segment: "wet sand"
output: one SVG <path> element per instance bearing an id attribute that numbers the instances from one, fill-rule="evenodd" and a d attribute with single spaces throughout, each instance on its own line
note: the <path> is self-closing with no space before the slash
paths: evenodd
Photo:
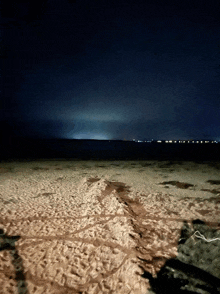
<path id="1" fill-rule="evenodd" d="M 0 167 L 0 280 L 1 287 L 0 293 L 72 293 L 95 294 L 107 293 L 128 294 L 147 294 L 150 288 L 149 280 L 141 276 L 145 270 L 155 276 L 166 260 L 176 256 L 179 237 L 185 219 L 189 224 L 194 219 L 204 220 L 210 226 L 220 229 L 220 163 L 207 162 L 201 163 L 192 162 L 148 161 L 79 161 L 63 160 L 39 161 L 25 162 L 1 162 Z M 216 266 L 216 276 L 220 275 L 220 269 Z"/>

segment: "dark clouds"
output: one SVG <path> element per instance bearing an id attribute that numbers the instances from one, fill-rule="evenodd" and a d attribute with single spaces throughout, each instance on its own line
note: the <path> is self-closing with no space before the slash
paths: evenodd
<path id="1" fill-rule="evenodd" d="M 158 138 L 162 139 L 177 138 L 218 138 L 220 130 L 219 115 L 220 108 L 219 77 L 219 38 L 220 26 L 219 17 L 219 1 L 132 1 L 40 1 L 35 14 L 29 7 L 29 1 L 16 4 L 20 11 L 12 15 L 4 13 L 4 46 L 8 56 L 3 59 L 5 78 L 3 107 L 0 114 L 3 120 L 13 120 L 23 125 L 19 132 L 26 134 L 75 138 L 131 139 Z"/>

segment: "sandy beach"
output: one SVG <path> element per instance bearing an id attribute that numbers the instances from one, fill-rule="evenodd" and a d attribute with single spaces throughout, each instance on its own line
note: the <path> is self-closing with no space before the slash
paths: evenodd
<path id="1" fill-rule="evenodd" d="M 199 219 L 220 230 L 220 163 L 204 162 L 205 163 L 158 161 L 127 161 L 63 160 L 39 161 L 25 162 L 0 162 L 0 286 L 0 293 L 27 293 L 31 294 L 62 293 L 105 294 L 109 293 L 126 294 L 150 294 L 150 281 L 142 276 L 144 271 L 150 272 L 154 277 L 167 260 L 176 256 L 178 243 L 184 220 L 190 224 L 192 220 Z M 220 262 L 213 265 L 216 277 L 220 278 Z"/>

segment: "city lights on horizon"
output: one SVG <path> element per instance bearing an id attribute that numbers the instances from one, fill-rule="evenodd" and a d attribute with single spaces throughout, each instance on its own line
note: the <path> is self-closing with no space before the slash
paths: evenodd
<path id="1" fill-rule="evenodd" d="M 185 144 L 199 144 L 216 143 L 220 143 L 220 141 L 214 140 L 155 140 L 151 139 L 153 140 L 148 140 L 146 141 L 133 139 L 132 141 L 137 142 L 154 143 L 168 143 L 172 144 L 172 143 L 176 144 L 174 143 Z"/>

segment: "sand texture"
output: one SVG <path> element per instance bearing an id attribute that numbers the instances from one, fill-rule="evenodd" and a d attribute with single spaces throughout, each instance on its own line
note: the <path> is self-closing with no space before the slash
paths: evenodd
<path id="1" fill-rule="evenodd" d="M 181 229 L 186 221 L 189 225 L 193 219 L 203 220 L 210 226 L 220 230 L 220 164 L 187 162 L 127 161 L 61 161 L 19 162 L 4 162 L 0 164 L 0 293 L 27 293 L 32 294 L 67 293 L 99 294 L 103 293 L 132 294 L 144 294 L 151 293 L 149 280 L 142 276 L 145 270 L 155 277 L 167 260 L 177 256 L 177 250 Z M 212 266 L 212 274 L 220 278 L 220 262 L 214 262 Z"/>

